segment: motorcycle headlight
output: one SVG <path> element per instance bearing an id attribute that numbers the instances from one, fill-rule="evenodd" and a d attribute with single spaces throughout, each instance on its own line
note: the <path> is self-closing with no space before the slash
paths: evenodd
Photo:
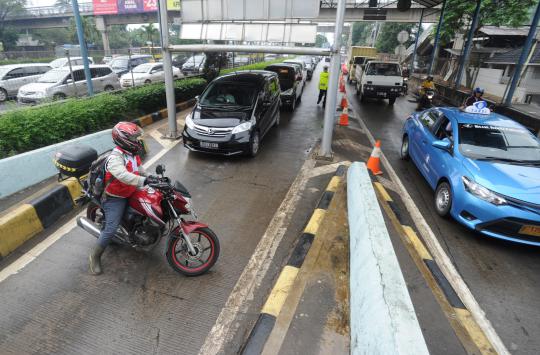
<path id="1" fill-rule="evenodd" d="M 463 175 L 462 180 L 466 191 L 479 198 L 483 200 L 498 206 L 506 204 L 507 202 L 505 199 L 492 191 L 479 184 L 464 176 Z"/>
<path id="2" fill-rule="evenodd" d="M 234 134 L 235 134 L 250 130 L 252 126 L 251 120 L 238 125 L 233 129 L 231 133 Z"/>
<path id="3" fill-rule="evenodd" d="M 187 115 L 185 119 L 185 124 L 188 128 L 193 130 L 195 127 L 195 125 L 192 119 L 192 113 L 191 113 Z"/>
<path id="4" fill-rule="evenodd" d="M 434 95 L 432 94 L 428 94 L 426 95 L 428 99 L 432 99 Z"/>

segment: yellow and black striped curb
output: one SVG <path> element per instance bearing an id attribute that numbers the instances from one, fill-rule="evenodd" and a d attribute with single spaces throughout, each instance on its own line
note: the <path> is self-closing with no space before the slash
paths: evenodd
<path id="1" fill-rule="evenodd" d="M 318 231 L 334 195 L 345 174 L 346 166 L 339 166 L 318 203 L 296 245 L 286 265 L 282 270 L 270 294 L 267 299 L 255 324 L 243 348 L 241 353 L 245 355 L 250 355 L 261 354 L 268 338 L 273 329 L 277 318 L 288 296 L 289 292 L 293 286 L 298 273 Z"/>
<path id="2" fill-rule="evenodd" d="M 153 113 L 142 116 L 132 121 L 142 127 L 144 127 L 163 119 L 167 117 L 168 113 L 168 109 L 163 109 Z M 179 111 L 185 110 L 191 106 L 196 102 L 196 99 L 192 99 L 176 104 L 176 109 Z"/>
<path id="3" fill-rule="evenodd" d="M 70 178 L 61 182 L 39 196 L 27 203 L 21 204 L 7 214 L 0 217 L 0 260 L 40 232 L 49 227 L 59 220 L 62 216 L 71 211 L 76 207 L 76 199 L 80 197 L 82 192 L 82 187 L 75 178 Z M 163 109 L 153 114 L 143 116 L 132 121 L 142 126 L 147 126 L 152 123 L 167 117 L 167 109 Z M 195 98 L 175 105 L 178 110 L 183 110 L 191 106 L 196 102 Z M 143 140 L 144 154 L 140 154 L 143 159 L 147 152 L 147 146 Z M 63 168 L 69 171 L 68 167 Z"/>
<path id="4" fill-rule="evenodd" d="M 382 206 L 400 236 L 413 260 L 429 286 L 458 338 L 468 353 L 493 354 L 497 353 L 483 331 L 473 318 L 470 312 L 466 307 L 450 283 L 441 270 L 439 266 L 413 228 L 405 223 L 404 217 L 401 213 L 397 203 L 391 196 L 382 184 L 378 182 L 374 182 L 373 184 Z M 376 179 L 370 174 L 372 181 Z"/>

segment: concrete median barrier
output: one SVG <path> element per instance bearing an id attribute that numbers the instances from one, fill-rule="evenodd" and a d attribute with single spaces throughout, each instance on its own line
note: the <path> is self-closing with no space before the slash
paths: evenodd
<path id="1" fill-rule="evenodd" d="M 364 163 L 353 163 L 348 171 L 347 182 L 348 214 L 350 233 L 350 304 L 351 354 L 428 354 L 428 350 L 421 330 L 395 253 L 385 223 L 367 168 Z"/>

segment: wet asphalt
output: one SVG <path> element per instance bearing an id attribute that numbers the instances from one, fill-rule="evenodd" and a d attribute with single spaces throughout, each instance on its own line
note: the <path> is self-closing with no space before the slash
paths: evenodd
<path id="1" fill-rule="evenodd" d="M 463 278 L 506 346 L 514 354 L 538 354 L 540 350 L 540 340 L 537 336 L 540 325 L 540 247 L 526 246 L 485 237 L 467 229 L 451 219 L 440 218 L 433 209 L 433 192 L 413 163 L 402 161 L 399 157 L 402 127 L 406 119 L 415 108 L 416 104 L 411 96 L 400 97 L 392 108 L 386 101 L 368 100 L 361 104 L 354 94 L 354 87 L 348 86 L 348 98 L 355 112 L 364 121 L 375 138 L 381 140 L 382 149 L 409 193 L 441 244 Z"/>

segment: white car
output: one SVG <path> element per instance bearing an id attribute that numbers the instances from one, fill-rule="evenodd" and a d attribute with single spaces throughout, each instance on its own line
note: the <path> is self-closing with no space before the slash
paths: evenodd
<path id="1" fill-rule="evenodd" d="M 63 67 L 50 70 L 38 79 L 37 82 L 22 86 L 19 90 L 17 97 L 20 104 L 36 104 L 44 101 L 59 100 L 69 97 L 79 96 L 83 96 L 87 94 L 87 85 L 83 66 L 76 66 L 71 68 L 73 69 L 73 79 L 71 76 L 69 67 Z M 109 66 L 103 65 L 92 65 L 90 68 L 94 92 L 109 91 L 120 89 L 120 85 L 118 77 Z"/>
<path id="2" fill-rule="evenodd" d="M 132 69 L 133 75 L 129 72 L 122 75 L 120 79 L 120 83 L 123 88 L 148 84 L 155 82 L 164 82 L 164 72 L 162 63 L 145 63 L 140 65 Z M 174 80 L 183 76 L 180 70 L 173 66 L 173 74 Z"/>
<path id="3" fill-rule="evenodd" d="M 11 97 L 15 97 L 20 87 L 27 84 L 32 83 L 37 81 L 39 77 L 51 69 L 49 65 L 44 63 L 34 63 L 32 64 L 17 64 L 0 66 L 0 103 L 5 101 Z"/>
<path id="4" fill-rule="evenodd" d="M 182 66 L 182 72 L 185 76 L 190 75 L 199 74 L 203 72 L 206 60 L 206 56 L 204 55 L 197 55 L 190 57 Z"/>
<path id="5" fill-rule="evenodd" d="M 49 66 L 54 69 L 54 68 L 69 67 L 68 58 L 59 58 L 54 60 L 49 63 Z M 70 61 L 72 66 L 84 65 L 83 64 L 83 57 L 70 57 Z M 90 65 L 94 64 L 94 61 L 92 57 L 88 57 L 89 63 Z"/>

